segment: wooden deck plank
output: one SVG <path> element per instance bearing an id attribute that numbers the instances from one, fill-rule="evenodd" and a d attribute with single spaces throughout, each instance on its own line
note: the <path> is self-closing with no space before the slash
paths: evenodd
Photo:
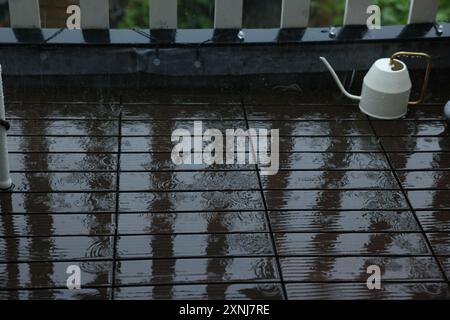
<path id="1" fill-rule="evenodd" d="M 28 262 L 74 260 L 88 260 L 111 259 L 113 255 L 113 237 L 107 236 L 68 236 L 66 237 L 47 237 L 9 238 L 0 239 L 0 262 Z M 15 247 L 15 251 L 10 250 Z"/>
<path id="2" fill-rule="evenodd" d="M 209 165 L 205 163 L 199 164 L 186 164 L 176 165 L 172 160 L 171 153 L 167 152 L 163 153 L 154 153 L 149 152 L 145 153 L 122 153 L 121 156 L 122 161 L 121 166 L 121 172 L 134 171 L 151 171 L 164 172 L 191 171 L 195 172 L 208 171 L 224 171 L 243 170 L 250 171 L 255 169 L 255 166 L 247 163 L 243 164 L 215 164 Z M 237 159 L 237 154 L 235 156 Z"/>
<path id="3" fill-rule="evenodd" d="M 245 120 L 245 119 L 242 107 L 238 104 L 207 104 L 189 103 L 185 105 L 175 104 L 170 105 L 166 104 L 161 105 L 139 104 L 123 104 L 123 120 L 141 120 L 145 121 L 154 120 L 163 120 L 163 121 L 204 119 L 205 120 L 215 120 L 219 119 L 224 120 Z"/>
<path id="4" fill-rule="evenodd" d="M 62 102 L 54 103 L 44 102 L 38 103 L 34 103 L 6 103 L 5 110 L 7 118 L 12 119 L 63 119 L 74 120 L 81 119 L 85 120 L 106 119 L 110 120 L 112 119 L 117 120 L 120 110 L 118 103 L 93 103 L 95 102 L 85 103 Z"/>
<path id="5" fill-rule="evenodd" d="M 275 259 L 271 258 L 230 258 L 208 259 L 203 258 L 199 259 L 182 259 L 123 261 L 117 266 L 117 285 L 147 285 L 170 284 L 175 283 L 180 284 L 187 283 L 191 284 L 208 283 L 245 282 L 268 282 L 279 281 Z M 175 273 L 172 271 L 175 266 L 177 270 Z"/>
<path id="6" fill-rule="evenodd" d="M 80 267 L 82 275 L 80 279 L 82 288 L 93 286 L 111 286 L 112 265 L 112 261 L 90 261 L 88 262 L 45 262 L 23 263 L 16 263 L 0 264 L 0 283 L 2 283 L 2 289 L 21 289 L 58 288 L 67 288 L 67 270 L 69 266 L 76 265 Z M 21 276 L 16 277 L 10 277 L 15 272 Z M 35 276 L 39 273 L 39 277 Z M 0 297 L 2 295 L 0 290 Z"/>
<path id="7" fill-rule="evenodd" d="M 236 256 L 244 256 L 248 257 L 255 256 L 269 256 L 273 254 L 272 246 L 268 234 L 215 234 L 211 235 L 166 235 L 144 236 L 120 236 L 118 240 L 117 251 L 119 258 L 169 258 L 221 256 L 219 257 Z"/>
<path id="8" fill-rule="evenodd" d="M 372 129 L 368 121 L 311 121 L 313 120 L 293 121 L 268 120 L 258 121 L 253 120 L 249 121 L 249 128 L 263 128 L 268 130 L 275 129 L 279 129 L 279 135 L 288 137 L 295 136 L 295 137 L 302 136 L 373 136 L 374 134 Z"/>
<path id="9" fill-rule="evenodd" d="M 120 180 L 120 187 L 121 191 L 179 191 L 202 190 L 259 190 L 258 177 L 256 171 L 223 171 L 221 172 L 153 172 L 148 174 L 142 173 L 121 173 Z"/>
<path id="10" fill-rule="evenodd" d="M 440 262 L 444 269 L 447 276 L 447 279 L 450 275 L 450 257 L 441 257 L 443 258 L 439 258 Z"/>
<path id="11" fill-rule="evenodd" d="M 59 171 L 71 173 L 72 172 L 100 172 L 98 171 L 108 172 L 115 171 L 117 166 L 117 155 L 109 153 L 69 153 L 10 153 L 9 155 L 11 171 L 32 172 L 46 172 Z"/>
<path id="12" fill-rule="evenodd" d="M 112 120 L 105 121 L 97 120 L 54 120 L 50 119 L 30 120 L 20 120 L 14 119 L 9 121 L 12 129 L 7 133 L 10 135 L 18 135 L 53 136 L 55 135 L 60 136 L 118 136 L 118 120 Z"/>
<path id="13" fill-rule="evenodd" d="M 450 209 L 450 190 L 427 190 L 425 191 L 408 191 L 407 193 L 412 205 L 414 209 L 428 210 L 445 209 Z"/>
<path id="14" fill-rule="evenodd" d="M 450 189 L 450 171 L 433 170 L 435 171 L 402 171 L 397 173 L 400 180 L 404 189 Z"/>
<path id="15" fill-rule="evenodd" d="M 47 137 L 25 136 L 12 136 L 8 138 L 8 146 L 10 152 L 36 152 L 40 153 L 44 152 L 61 153 L 67 152 L 84 153 L 109 153 L 118 151 L 117 138 L 113 137 L 96 137 L 92 136 L 88 137 L 69 137 L 65 136 L 57 137 Z"/>
<path id="16" fill-rule="evenodd" d="M 2 192 L 0 195 L 0 213 L 4 214 L 19 213 L 52 213 L 69 212 L 73 213 L 82 212 L 87 212 L 91 213 L 100 212 L 114 212 L 115 206 L 115 194 L 111 192 L 82 193 L 84 192 L 70 193 L 6 193 Z"/>
<path id="17" fill-rule="evenodd" d="M 4 291 L 0 291 L 0 299 L 4 300 L 8 299 L 9 300 L 64 300 L 106 300 L 110 299 L 111 295 L 111 288 L 82 288 L 78 290 L 61 289 L 33 290 L 22 290 Z"/>
<path id="18" fill-rule="evenodd" d="M 450 170 L 450 153 L 444 152 L 438 151 L 440 152 L 417 152 L 389 153 L 388 156 L 395 170 L 400 170 Z"/>
<path id="19" fill-rule="evenodd" d="M 181 211 L 200 211 L 223 210 L 233 211 L 240 210 L 263 210 L 264 207 L 260 191 L 205 191 L 201 192 L 186 192 L 142 193 L 122 193 L 120 196 L 120 212 L 151 212 L 170 211 L 174 212 Z"/>
<path id="20" fill-rule="evenodd" d="M 188 130 L 194 136 L 194 121 L 184 120 L 163 121 L 161 120 L 126 120 L 122 122 L 122 136 L 171 136 L 173 131 L 176 129 L 181 129 Z M 217 129 L 225 133 L 226 129 L 246 129 L 246 122 L 242 120 L 204 120 L 202 123 L 203 131 L 209 129 Z"/>
<path id="21" fill-rule="evenodd" d="M 332 210 L 373 210 L 394 209 L 398 210 L 405 209 L 409 209 L 401 191 L 383 191 L 379 190 L 367 191 L 345 191 L 335 190 L 313 191 L 276 191 L 265 191 L 267 205 L 269 210 L 295 210 L 299 209 L 312 210 L 319 210 L 323 209 Z"/>
<path id="22" fill-rule="evenodd" d="M 450 211 L 418 211 L 416 213 L 419 220 L 421 224 L 425 231 L 432 232 L 446 231 L 446 232 L 450 231 Z"/>
<path id="23" fill-rule="evenodd" d="M 436 261 L 433 257 L 365 257 L 295 257 L 281 258 L 281 263 L 283 275 L 285 281 L 300 282 L 338 282 L 345 281 L 366 282 L 368 277 L 367 268 L 372 265 L 380 266 L 382 282 L 390 282 L 395 281 L 399 282 L 418 281 L 427 282 L 440 281 L 444 281 L 438 265 Z"/>
<path id="24" fill-rule="evenodd" d="M 387 171 L 283 171 L 273 176 L 267 176 L 261 177 L 262 187 L 266 190 L 283 190 L 334 189 L 338 190 L 359 189 L 381 190 L 390 189 L 399 189 L 399 186 L 393 174 Z"/>
<path id="25" fill-rule="evenodd" d="M 379 145 L 374 137 L 279 137 L 279 145 L 283 147 L 281 152 L 362 152 L 374 152 L 381 151 Z M 165 137 L 160 137 L 126 137 L 122 138 L 122 148 L 123 152 L 171 152 L 174 144 Z M 69 147 L 70 143 L 75 144 L 80 140 L 73 138 L 64 138 L 69 146 L 60 150 L 71 150 L 76 147 Z M 16 151 L 18 142 L 11 141 L 10 146 Z M 207 146 L 209 142 L 203 142 L 203 147 Z M 243 152 L 244 150 L 239 150 L 239 152 Z M 246 151 L 249 150 L 247 145 Z M 105 138 L 97 138 L 100 139 L 107 139 Z"/>
<path id="26" fill-rule="evenodd" d="M 268 283 L 251 283 L 249 284 L 219 284 L 197 285 L 162 286 L 140 287 L 128 287 L 115 290 L 115 299 L 120 300 L 165 300 L 169 299 L 178 300 L 203 300 L 207 299 L 220 300 L 281 300 L 283 297 L 281 285 Z"/>
<path id="27" fill-rule="evenodd" d="M 75 172 L 69 173 L 11 173 L 11 176 L 14 181 L 14 192 L 38 192 L 42 193 L 49 192 L 79 192 L 108 191 L 113 192 L 116 188 L 116 173 L 97 173 Z"/>
<path id="28" fill-rule="evenodd" d="M 189 233 L 207 233 L 211 234 L 220 233 L 227 233 L 268 232 L 268 226 L 263 211 L 248 212 L 246 211 L 238 212 L 194 212 L 166 213 L 119 214 L 118 231 L 120 235 L 132 234 L 166 234 Z"/>
<path id="29" fill-rule="evenodd" d="M 292 255 L 325 256 L 348 255 L 429 255 L 431 254 L 423 235 L 419 233 L 397 233 L 393 234 L 389 233 L 367 233 L 363 234 L 359 233 L 308 233 L 288 233 L 284 234 L 276 234 L 275 239 L 279 256 Z"/>
<path id="30" fill-rule="evenodd" d="M 419 232 L 420 228 L 411 212 L 381 211 L 269 211 L 273 232 L 383 232 L 387 231 L 394 232 L 410 232 L 412 231 Z"/>
<path id="31" fill-rule="evenodd" d="M 329 121 L 330 119 L 337 120 L 367 120 L 358 110 L 357 106 L 341 106 L 319 105 L 280 105 L 248 104 L 246 107 L 248 114 L 248 120 L 257 120 L 300 121 L 325 120 Z"/>
<path id="32" fill-rule="evenodd" d="M 450 256 L 450 234 L 447 232 L 442 232 L 438 233 L 427 233 L 427 236 L 436 255 L 441 256 Z"/>
<path id="33" fill-rule="evenodd" d="M 446 122 L 444 121 L 419 121 L 403 120 L 401 121 L 373 121 L 373 125 L 376 132 L 378 136 L 403 136 L 407 137 L 414 136 L 450 136 L 450 131 Z"/>
<path id="34" fill-rule="evenodd" d="M 306 284 L 286 284 L 289 299 L 296 300 L 362 300 L 374 299 L 377 300 L 403 300 L 408 299 L 431 300 L 448 300 L 450 296 L 450 291 L 446 283 L 423 283 L 416 284 L 406 283 L 384 284 L 382 290 L 368 290 L 365 282 L 363 283 L 352 283 L 338 284 L 328 283 Z"/>
<path id="35" fill-rule="evenodd" d="M 114 213 L 79 213 L 77 214 L 66 213 L 62 214 L 26 214 L 0 215 L 0 228 L 6 229 L 0 236 L 0 238 L 7 237 L 48 237 L 74 235 L 114 235 Z"/>
<path id="36" fill-rule="evenodd" d="M 287 170 L 368 170 L 384 170 L 389 169 L 389 164 L 384 154 L 380 152 L 325 152 L 303 153 L 293 153 L 281 152 L 279 157 L 280 169 Z"/>

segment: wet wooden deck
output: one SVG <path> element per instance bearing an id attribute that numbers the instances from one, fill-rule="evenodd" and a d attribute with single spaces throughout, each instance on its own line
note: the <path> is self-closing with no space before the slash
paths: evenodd
<path id="1" fill-rule="evenodd" d="M 148 98 L 122 97 L 119 102 L 84 97 L 53 95 L 45 101 L 36 101 L 26 96 L 8 99 L 7 116 L 10 121 L 9 143 L 14 191 L 0 194 L 0 299 L 191 299 L 398 299 L 449 299 L 450 253 L 450 131 L 442 117 L 443 100 L 414 109 L 402 121 L 375 121 L 363 116 L 355 106 L 339 104 L 312 105 L 294 97 L 229 94 L 171 94 Z M 254 165 L 176 166 L 172 163 L 170 134 L 174 128 L 192 127 L 194 120 L 204 120 L 204 126 L 216 128 L 280 128 L 280 172 L 274 176 L 261 176 Z M 374 263 L 382 268 L 382 290 L 368 290 L 366 268 Z M 82 290 L 68 290 L 66 268 L 74 263 L 82 269 Z"/>

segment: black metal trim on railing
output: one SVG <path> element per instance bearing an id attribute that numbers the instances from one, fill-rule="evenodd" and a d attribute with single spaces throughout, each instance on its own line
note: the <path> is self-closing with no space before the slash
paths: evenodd
<path id="1" fill-rule="evenodd" d="M 268 75 L 284 78 L 309 73 L 322 73 L 326 71 L 318 56 L 330 58 L 337 71 L 366 71 L 376 59 L 389 56 L 398 51 L 417 51 L 429 53 L 433 58 L 433 70 L 450 68 L 448 56 L 450 49 L 450 23 L 439 28 L 433 24 L 411 24 L 404 26 L 387 26 L 380 29 L 369 29 L 365 26 L 349 26 L 332 28 L 214 30 L 208 29 L 182 30 L 142 30 L 122 29 L 100 30 L 34 29 L 20 29 L 0 28 L 0 61 L 5 77 L 39 77 L 40 81 L 48 76 L 65 76 L 69 77 L 135 75 L 147 77 L 145 81 L 161 82 L 181 78 L 188 83 L 194 78 L 211 83 L 211 79 L 239 78 L 252 77 L 266 81 Z M 411 63 L 411 69 L 421 69 L 422 66 Z"/>
<path id="2" fill-rule="evenodd" d="M 370 29 L 365 26 L 319 27 L 315 28 L 287 29 L 200 29 L 152 30 L 118 29 L 100 30 L 96 29 L 86 30 L 51 29 L 22 29 L 0 28 L 0 45 L 9 44 L 29 44 L 70 45 L 70 44 L 144 46 L 154 45 L 169 46 L 180 46 L 192 44 L 219 45 L 273 44 L 282 43 L 286 44 L 319 43 L 327 42 L 334 43 L 360 41 L 395 41 L 425 39 L 441 39 L 450 37 L 450 23 L 439 24 L 427 23 L 425 24 L 413 24 L 397 26 L 385 26 L 380 29 Z"/>

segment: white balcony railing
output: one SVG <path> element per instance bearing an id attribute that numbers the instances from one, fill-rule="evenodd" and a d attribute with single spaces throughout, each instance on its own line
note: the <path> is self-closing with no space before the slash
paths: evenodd
<path id="1" fill-rule="evenodd" d="M 11 27 L 16 28 L 41 28 L 39 6 L 39 0 L 9 0 L 9 4 Z M 81 27 L 85 29 L 109 29 L 109 0 L 80 0 L 81 16 Z M 241 28 L 242 24 L 243 0 L 215 0 L 215 8 L 214 25 L 216 29 Z M 149 13 L 150 19 L 150 29 L 177 29 L 177 0 L 149 0 L 151 9 Z M 310 9 L 310 0 L 282 0 L 281 28 L 302 28 L 308 26 Z M 439 0 L 410 0 L 410 6 L 408 23 L 434 23 L 437 15 Z M 344 25 L 366 25 L 368 6 L 372 4 L 373 0 L 346 0 L 346 7 L 344 19 Z"/>

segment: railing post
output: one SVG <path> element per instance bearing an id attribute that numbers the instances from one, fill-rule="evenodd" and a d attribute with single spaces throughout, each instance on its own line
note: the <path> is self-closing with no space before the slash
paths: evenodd
<path id="1" fill-rule="evenodd" d="M 109 20 L 109 0 L 80 0 L 81 24 L 81 29 L 109 29 L 110 25 Z"/>
<path id="2" fill-rule="evenodd" d="M 410 0 L 410 7 L 408 19 L 408 24 L 421 23 L 434 23 L 436 20 L 437 12 L 438 10 L 439 0 Z"/>
<path id="3" fill-rule="evenodd" d="M 310 8 L 310 0 L 283 0 L 282 2 L 281 23 L 280 28 L 303 28 L 307 27 L 309 22 Z"/>
<path id="4" fill-rule="evenodd" d="M 178 17 L 177 16 L 177 0 L 149 0 L 149 9 L 150 25 L 150 29 L 176 29 Z"/>
<path id="5" fill-rule="evenodd" d="M 242 27 L 243 9 L 243 0 L 215 0 L 215 12 L 214 27 L 217 29 L 239 29 Z"/>
<path id="6" fill-rule="evenodd" d="M 40 28 L 41 26 L 40 15 L 39 0 L 8 0 L 10 16 L 10 22 L 11 28 Z"/>
<path id="7" fill-rule="evenodd" d="M 5 119 L 5 110 L 3 88 L 1 64 L 0 67 L 0 119 L 2 123 L 0 123 L 0 189 L 5 190 L 11 188 L 12 182 L 10 177 L 9 164 L 8 154 L 7 139 L 7 135 L 6 133 L 7 129 Z"/>
<path id="8" fill-rule="evenodd" d="M 344 25 L 366 25 L 368 17 L 367 10 L 368 7 L 373 4 L 373 0 L 346 0 L 345 12 L 344 17 Z"/>

